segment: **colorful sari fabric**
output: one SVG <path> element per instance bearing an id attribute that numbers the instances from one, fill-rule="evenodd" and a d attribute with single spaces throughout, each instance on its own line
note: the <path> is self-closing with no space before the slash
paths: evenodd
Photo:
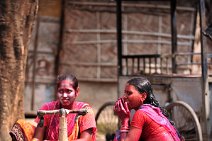
<path id="1" fill-rule="evenodd" d="M 27 121 L 24 119 L 19 119 L 13 126 L 9 134 L 10 134 L 11 138 L 12 136 L 12 141 L 31 141 L 33 137 L 35 128 L 36 126 L 36 124 L 32 122 Z"/>
<path id="2" fill-rule="evenodd" d="M 93 140 L 95 140 L 96 133 L 96 129 L 95 118 L 94 114 L 91 108 L 88 104 L 81 102 L 74 102 L 73 109 L 77 109 L 86 108 L 88 109 L 88 113 L 84 116 L 80 116 L 77 114 L 68 114 L 67 117 L 67 129 L 69 140 L 73 140 L 78 138 L 81 132 L 90 128 L 94 129 L 93 130 Z M 53 115 L 44 115 L 44 126 L 46 126 L 46 130 L 44 139 L 49 140 L 58 140 L 59 136 L 59 115 L 57 114 Z M 42 110 L 51 110 L 60 109 L 60 105 L 59 101 L 54 101 L 45 104 L 39 109 Z M 37 117 L 35 121 L 36 121 L 38 124 L 39 120 Z"/>

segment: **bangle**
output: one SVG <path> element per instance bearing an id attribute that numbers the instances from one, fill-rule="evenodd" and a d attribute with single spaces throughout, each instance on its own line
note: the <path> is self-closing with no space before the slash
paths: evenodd
<path id="1" fill-rule="evenodd" d="M 122 133 L 126 133 L 130 130 L 122 130 L 121 128 L 120 132 Z"/>
<path id="2" fill-rule="evenodd" d="M 129 127 L 127 126 L 121 126 L 120 130 L 129 130 Z"/>

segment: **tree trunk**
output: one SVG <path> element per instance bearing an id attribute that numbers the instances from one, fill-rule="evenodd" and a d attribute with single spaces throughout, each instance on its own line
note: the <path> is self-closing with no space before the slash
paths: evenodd
<path id="1" fill-rule="evenodd" d="M 14 123 L 18 118 L 24 118 L 24 111 L 23 98 L 24 90 L 25 72 L 28 47 L 35 19 L 37 14 L 38 6 L 38 0 L 0 0 L 0 140 L 5 141 L 11 140 L 9 135 L 9 131 Z"/>

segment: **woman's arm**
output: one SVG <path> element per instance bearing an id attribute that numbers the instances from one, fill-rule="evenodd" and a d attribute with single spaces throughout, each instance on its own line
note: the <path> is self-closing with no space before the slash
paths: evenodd
<path id="1" fill-rule="evenodd" d="M 44 134 L 46 127 L 44 126 L 42 127 L 36 127 L 33 139 L 33 141 L 43 141 L 44 135 Z"/>
<path id="2" fill-rule="evenodd" d="M 141 129 L 133 127 L 131 127 L 128 133 L 126 132 L 124 132 L 120 131 L 120 141 L 139 141 L 141 133 L 142 132 Z"/>
<path id="3" fill-rule="evenodd" d="M 89 106 L 84 107 L 86 108 L 88 113 L 86 115 L 82 116 L 79 117 L 78 122 L 79 127 L 80 137 L 77 138 L 76 141 L 95 141 L 96 135 L 96 126 L 95 115 L 91 107 Z"/>
<path id="4" fill-rule="evenodd" d="M 130 111 L 129 111 L 127 103 L 122 101 L 122 99 L 118 99 L 114 107 L 114 110 L 118 116 L 121 122 L 121 126 L 119 132 L 120 130 L 120 136 L 119 140 L 122 141 L 139 141 L 140 135 L 141 137 L 142 130 L 141 128 L 137 128 L 132 126 L 130 127 L 129 123 L 130 115 Z M 140 120 L 139 116 L 138 119 L 133 118 L 133 120 L 135 120 L 139 121 Z"/>
<path id="5" fill-rule="evenodd" d="M 91 128 L 88 129 L 82 132 L 79 139 L 75 140 L 76 141 L 92 141 L 93 137 L 92 139 L 94 132 L 93 134 L 93 129 Z"/>

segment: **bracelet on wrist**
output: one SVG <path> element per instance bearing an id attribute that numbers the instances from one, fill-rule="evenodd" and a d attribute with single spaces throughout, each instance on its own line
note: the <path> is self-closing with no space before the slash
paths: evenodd
<path id="1" fill-rule="evenodd" d="M 127 130 L 121 129 L 120 132 L 122 133 L 126 133 L 130 130 Z"/>

